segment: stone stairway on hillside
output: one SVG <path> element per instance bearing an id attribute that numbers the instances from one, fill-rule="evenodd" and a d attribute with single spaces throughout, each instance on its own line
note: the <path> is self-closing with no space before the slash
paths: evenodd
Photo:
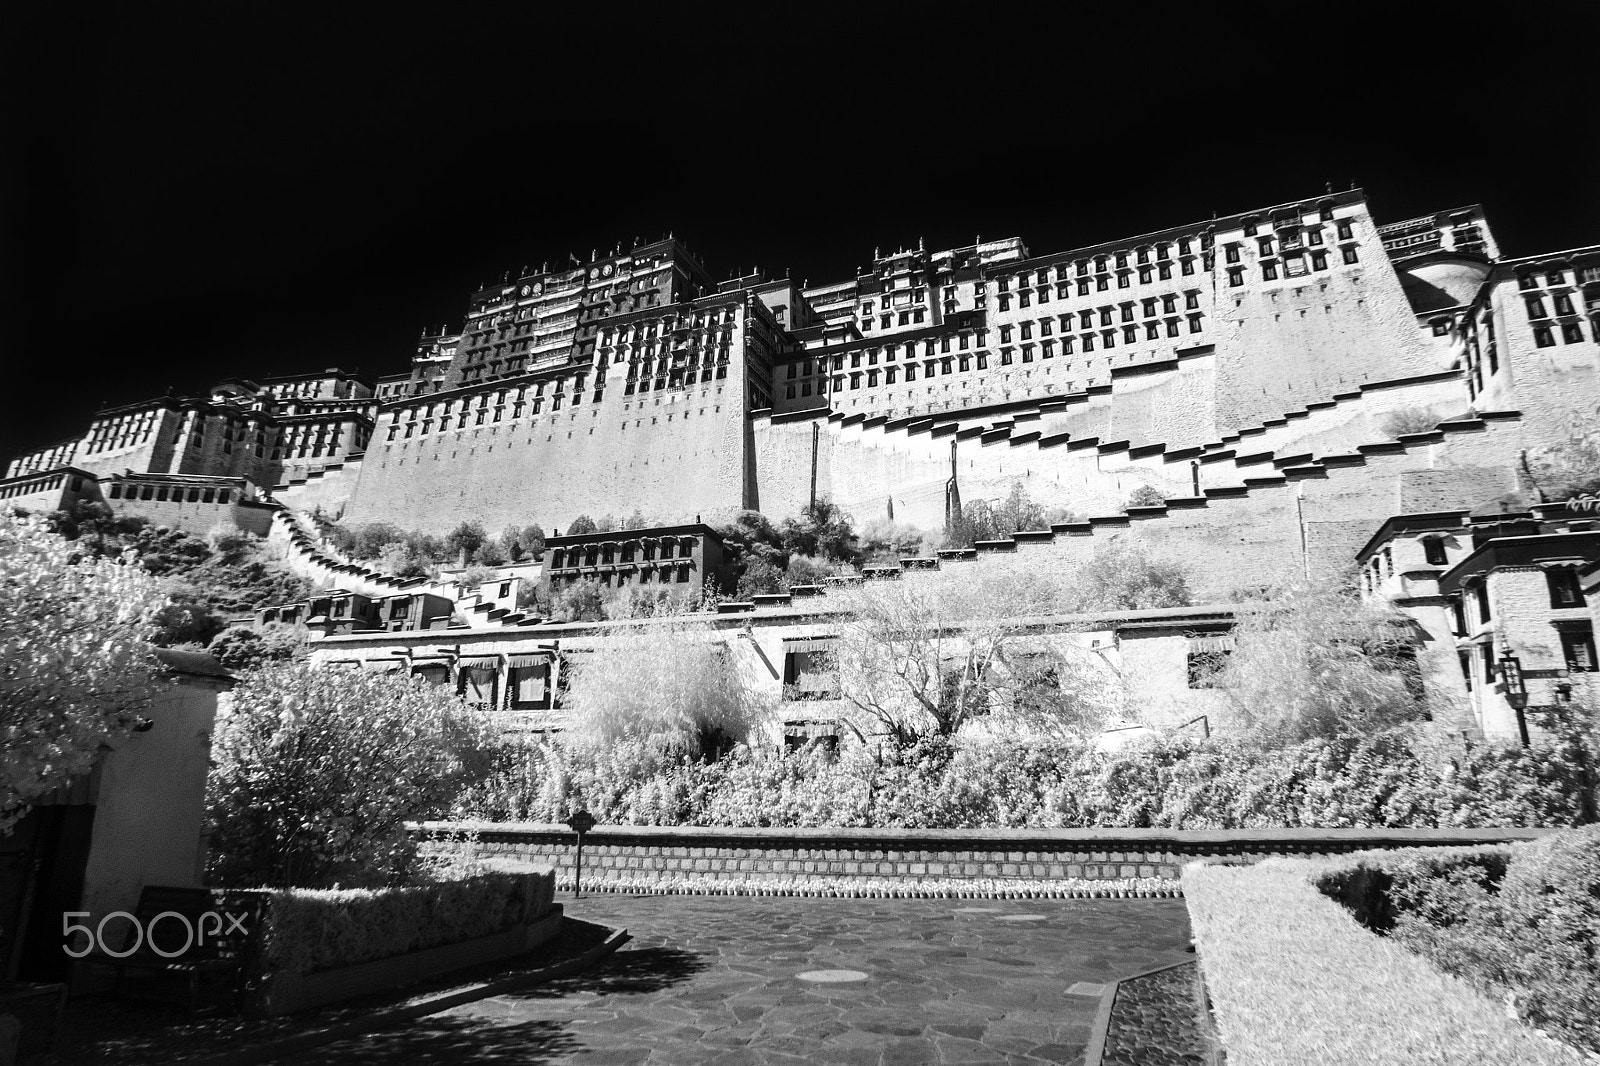
<path id="1" fill-rule="evenodd" d="M 1206 487 L 1198 495 L 1170 498 L 1160 505 L 1128 507 L 1125 512 L 1096 515 L 1080 521 L 1057 524 L 1046 530 L 1019 532 L 1004 540 L 980 542 L 973 548 L 940 551 L 936 559 L 904 559 L 899 566 L 873 567 L 870 576 L 881 578 L 907 577 L 981 563 L 993 557 L 1018 557 L 1022 567 L 1060 562 L 1060 549 L 1070 544 L 1073 556 L 1080 560 L 1096 547 L 1124 533 L 1159 534 L 1162 524 L 1189 517 L 1195 512 L 1209 512 L 1221 522 L 1221 513 L 1250 507 L 1253 501 L 1271 500 L 1280 505 L 1301 495 L 1301 482 L 1333 483 L 1334 489 L 1323 494 L 1332 497 L 1345 486 L 1366 487 L 1379 472 L 1386 477 L 1433 469 L 1410 462 L 1418 453 L 1519 422 L 1523 416 L 1518 411 L 1503 411 L 1441 422 L 1436 429 L 1357 446 L 1351 451 L 1319 456 L 1297 455 L 1278 457 L 1270 453 L 1248 456 L 1225 455 L 1242 470 L 1254 468 L 1255 473 L 1241 478 L 1238 484 Z M 1349 520 L 1375 529 L 1392 513 L 1379 513 L 1381 507 L 1368 514 L 1355 511 Z M 1273 560 L 1264 557 L 1259 561 L 1264 575 L 1270 570 Z M 1203 463 L 1208 455 L 1225 454 L 1193 449 Z M 1204 570 L 1206 558 L 1189 560 Z"/>
<path id="2" fill-rule="evenodd" d="M 1460 389 L 1461 371 L 1450 371 L 1366 384 L 1212 441 L 1180 448 L 1156 441 L 1105 438 L 1050 429 L 1049 422 L 1073 407 L 1113 393 L 1114 384 L 1075 393 L 897 419 L 817 410 L 809 417 L 826 420 L 840 441 L 855 441 L 931 464 L 948 462 L 950 440 L 960 446 L 961 459 L 976 477 L 1006 478 L 1005 459 L 993 459 L 983 453 L 999 448 L 1015 471 L 1020 460 L 1031 473 L 1062 474 L 1089 487 L 1103 481 L 1099 504 L 1125 495 L 1124 483 L 1143 481 L 1172 498 L 1180 493 L 1194 497 L 1212 489 L 1237 489 L 1273 480 L 1282 472 L 1328 459 L 1336 463 L 1394 440 L 1377 427 L 1383 416 L 1398 410 L 1426 406 L 1448 410 Z M 806 415 L 789 415 L 783 421 L 799 421 Z"/>
<path id="3" fill-rule="evenodd" d="M 538 617 L 484 600 L 480 592 L 463 593 L 460 586 L 447 582 L 399 578 L 349 558 L 320 536 L 308 515 L 281 507 L 274 514 L 270 540 L 284 546 L 286 566 L 314 581 L 374 598 L 398 595 L 433 594 L 450 600 L 455 604 L 451 628 L 494 629 L 538 624 Z"/>

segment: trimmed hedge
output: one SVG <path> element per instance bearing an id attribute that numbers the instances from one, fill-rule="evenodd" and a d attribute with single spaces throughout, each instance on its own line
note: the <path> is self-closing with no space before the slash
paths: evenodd
<path id="1" fill-rule="evenodd" d="M 1509 994 L 1521 1018 L 1590 1050 L 1600 1052 L 1600 825 L 1550 835 L 1540 841 L 1503 848 L 1475 848 L 1359 853 L 1317 880 L 1320 888 L 1349 907 L 1357 919 L 1499 999 Z"/>
<path id="2" fill-rule="evenodd" d="M 260 962 L 265 971 L 309 974 L 490 935 L 546 915 L 552 906 L 556 886 L 553 868 L 518 873 L 492 872 L 453 881 L 380 889 L 266 889 Z"/>
<path id="3" fill-rule="evenodd" d="M 1571 826 L 1590 819 L 1597 783 L 1589 768 L 1600 764 L 1595 737 L 1579 732 L 1525 749 L 1480 745 L 1450 761 L 1405 730 L 1311 742 L 1280 750 L 1259 751 L 1228 743 L 1175 741 L 1105 756 L 1077 743 L 1010 740 L 930 741 L 900 751 L 853 746 L 836 758 L 814 751 L 785 756 L 743 748 L 716 762 L 685 761 L 632 741 L 597 752 L 573 751 L 551 742 L 504 749 L 489 780 L 460 797 L 450 817 L 494 821 L 560 822 L 581 805 L 606 824 L 807 827 L 962 828 L 1086 827 L 1206 829 L 1383 827 L 1407 828 Z"/>
<path id="4" fill-rule="evenodd" d="M 1338 903 L 1321 892 L 1312 881 L 1331 869 L 1328 860 L 1270 859 L 1249 868 L 1192 864 L 1183 870 L 1182 885 L 1220 1035 L 1231 1066 L 1281 1066 L 1288 1063 L 1380 1064 L 1387 1066 L 1501 1063 L 1573 1066 L 1586 1062 L 1583 1053 L 1517 1023 L 1466 983 L 1441 972 L 1393 939 L 1375 936 Z"/>

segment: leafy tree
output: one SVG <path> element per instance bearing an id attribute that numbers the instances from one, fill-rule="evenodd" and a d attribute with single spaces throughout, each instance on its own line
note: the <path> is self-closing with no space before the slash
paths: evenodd
<path id="1" fill-rule="evenodd" d="M 1019 531 L 1048 529 L 1044 508 L 1030 497 L 1022 483 L 1018 481 L 1013 483 L 1007 496 L 995 513 L 996 528 L 1004 537 Z"/>
<path id="2" fill-rule="evenodd" d="M 1336 580 L 1301 580 L 1239 605 L 1234 633 L 1235 649 L 1212 683 L 1226 698 L 1241 732 L 1270 747 L 1312 739 L 1375 732 L 1423 716 L 1423 690 L 1417 679 L 1412 632 L 1405 617 L 1393 609 L 1364 601 L 1348 585 Z"/>
<path id="3" fill-rule="evenodd" d="M 1069 594 L 1062 606 L 1068 610 L 1080 612 L 1103 610 L 1138 610 L 1191 605 L 1192 597 L 1184 570 L 1174 563 L 1153 561 L 1141 551 L 1117 540 L 1096 551 L 1074 577 Z"/>
<path id="4" fill-rule="evenodd" d="M 522 561 L 528 555 L 522 545 L 522 532 L 515 524 L 507 526 L 493 543 L 496 547 L 505 561 L 515 564 Z"/>
<path id="5" fill-rule="evenodd" d="M 403 542 L 406 536 L 405 532 L 390 523 L 377 522 L 357 526 L 354 532 L 353 554 L 359 559 L 376 559 L 386 546 L 391 544 Z"/>
<path id="6" fill-rule="evenodd" d="M 474 551 L 470 557 L 469 562 L 477 567 L 492 568 L 504 566 L 508 561 L 506 554 L 494 540 L 487 540 Z"/>
<path id="7" fill-rule="evenodd" d="M 0 512 L 0 831 L 9 832 L 25 804 L 91 767 L 102 744 L 127 732 L 156 693 L 156 665 L 148 646 L 154 619 L 165 598 L 158 582 L 126 556 L 116 560 L 90 553 L 52 532 L 47 518 Z"/>
<path id="8" fill-rule="evenodd" d="M 1048 509 L 1045 516 L 1045 527 L 1049 528 L 1056 525 L 1083 521 L 1083 516 L 1073 510 L 1062 507 Z"/>
<path id="9" fill-rule="evenodd" d="M 539 557 L 543 555 L 545 546 L 545 533 L 541 526 L 536 524 L 525 527 L 522 531 L 519 542 L 524 553 L 529 557 Z"/>
<path id="10" fill-rule="evenodd" d="M 679 753 L 690 758 L 712 758 L 746 738 L 771 710 L 739 667 L 722 633 L 705 624 L 656 623 L 613 631 L 596 651 L 576 657 L 566 703 L 573 713 L 573 739 L 579 747 L 608 748 L 623 740 L 641 740 L 653 748 Z"/>
<path id="11" fill-rule="evenodd" d="M 395 577 L 405 579 L 430 577 L 436 569 L 436 564 L 427 556 L 418 551 L 411 543 L 393 543 L 385 546 L 378 556 L 377 565 L 382 571 Z"/>
<path id="12" fill-rule="evenodd" d="M 1129 495 L 1122 509 L 1124 511 L 1131 507 L 1137 507 L 1160 506 L 1166 504 L 1166 498 L 1160 490 L 1151 485 L 1142 485 L 1133 490 Z"/>
<path id="13" fill-rule="evenodd" d="M 561 621 L 597 621 L 605 619 L 605 601 L 604 590 L 597 580 L 586 578 L 565 587 L 552 590 L 550 608 L 551 618 Z"/>
<path id="14" fill-rule="evenodd" d="M 869 562 L 896 563 L 908 553 L 915 555 L 920 549 L 924 538 L 922 531 L 916 526 L 880 519 L 867 524 L 862 530 L 859 540 L 862 558 Z"/>
<path id="15" fill-rule="evenodd" d="M 755 592 L 778 591 L 771 577 L 772 569 L 781 572 L 788 562 L 788 555 L 779 532 L 761 512 L 745 510 L 738 513 L 733 520 L 718 529 L 732 574 L 735 597 Z M 751 567 L 755 567 L 756 576 L 746 583 L 744 578 Z"/>
<path id="16" fill-rule="evenodd" d="M 614 515 L 608 513 L 595 522 L 597 532 L 612 532 L 619 529 L 619 521 Z"/>
<path id="17" fill-rule="evenodd" d="M 445 538 L 444 545 L 451 559 L 468 560 L 487 542 L 488 537 L 481 523 L 476 521 L 463 521 Z"/>
<path id="18" fill-rule="evenodd" d="M 155 615 L 151 642 L 159 646 L 170 647 L 182 644 L 205 645 L 225 628 L 225 620 L 217 614 L 198 592 L 181 582 L 164 582 L 161 587 L 166 590 L 167 602 Z"/>
<path id="19" fill-rule="evenodd" d="M 803 509 L 798 518 L 785 519 L 780 529 L 781 547 L 785 553 L 818 556 L 854 564 L 860 559 L 856 546 L 856 536 L 849 517 L 834 503 L 826 499 L 820 499 Z"/>
<path id="20" fill-rule="evenodd" d="M 237 626 L 226 629 L 212 640 L 207 649 L 226 669 L 236 672 L 245 672 L 256 669 L 268 663 L 300 660 L 304 658 L 309 635 L 304 626 L 272 623 L 259 629 Z"/>
<path id="21" fill-rule="evenodd" d="M 954 523 L 947 523 L 942 540 L 945 547 L 956 548 L 972 547 L 978 541 L 1009 539 L 1017 531 L 1048 529 L 1053 521 L 1065 520 L 1051 516 L 1065 512 L 1047 512 L 1043 506 L 1031 498 L 1021 481 L 1013 483 L 1005 499 L 996 505 L 982 499 L 968 501 Z"/>
<path id="22" fill-rule="evenodd" d="M 1033 572 L 997 575 L 983 583 L 959 581 L 876 581 L 838 595 L 844 614 L 835 656 L 843 699 L 872 730 L 904 747 L 927 737 L 952 737 L 970 721 L 1006 704 L 1007 692 L 1029 681 L 1030 672 L 1005 668 L 1010 654 L 1021 653 L 1025 634 L 1031 642 L 1056 630 L 1037 621 L 1055 609 L 1059 590 Z"/>
<path id="23" fill-rule="evenodd" d="M 257 670 L 234 689 L 229 710 L 217 719 L 207 802 L 212 823 L 210 874 L 221 884 L 319 887 L 396 881 L 412 866 L 416 852 L 404 822 L 441 814 L 461 789 L 487 773 L 493 734 L 486 720 L 446 690 L 402 676 L 274 663 Z"/>
<path id="24" fill-rule="evenodd" d="M 794 555 L 790 557 L 786 571 L 784 584 L 788 587 L 799 585 L 815 585 L 822 584 L 826 578 L 834 573 L 833 564 L 816 557 L 800 555 Z"/>
<path id="25" fill-rule="evenodd" d="M 625 530 L 649 528 L 651 524 L 642 511 L 636 508 L 634 512 L 623 522 L 620 528 Z"/>
<path id="26" fill-rule="evenodd" d="M 600 531 L 594 520 L 586 514 L 582 514 L 573 519 L 566 531 L 566 535 L 571 536 L 596 533 Z"/>
<path id="27" fill-rule="evenodd" d="M 746 560 L 736 584 L 735 597 L 739 600 L 749 600 L 753 595 L 781 592 L 784 585 L 784 571 L 766 558 L 757 556 Z"/>

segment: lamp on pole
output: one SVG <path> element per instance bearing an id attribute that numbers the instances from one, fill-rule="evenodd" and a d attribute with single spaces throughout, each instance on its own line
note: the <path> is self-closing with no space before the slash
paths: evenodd
<path id="1" fill-rule="evenodd" d="M 1516 655 L 1506 652 L 1499 661 L 1499 667 L 1502 679 L 1504 694 L 1508 704 L 1516 713 L 1521 742 L 1524 747 L 1531 745 L 1524 711 L 1528 702 L 1528 695 L 1520 661 Z"/>

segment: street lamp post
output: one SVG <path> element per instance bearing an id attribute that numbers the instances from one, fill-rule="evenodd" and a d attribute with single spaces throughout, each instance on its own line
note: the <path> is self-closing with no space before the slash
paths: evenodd
<path id="1" fill-rule="evenodd" d="M 1522 746 L 1527 747 L 1531 744 L 1525 714 L 1528 701 L 1528 695 L 1519 658 L 1508 651 L 1499 661 L 1504 692 L 1507 702 L 1516 713 L 1517 720 Z"/>

